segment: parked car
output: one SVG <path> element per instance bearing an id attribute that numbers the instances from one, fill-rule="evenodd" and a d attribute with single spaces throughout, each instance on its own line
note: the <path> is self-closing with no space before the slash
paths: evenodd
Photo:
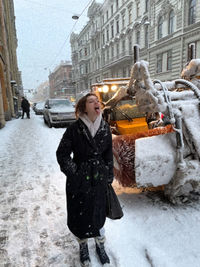
<path id="1" fill-rule="evenodd" d="M 32 108 L 35 112 L 35 108 L 37 104 L 35 101 L 32 105 Z"/>
<path id="2" fill-rule="evenodd" d="M 34 110 L 36 115 L 43 115 L 44 108 L 45 102 L 38 102 L 35 106 Z"/>
<path id="3" fill-rule="evenodd" d="M 43 115 L 45 124 L 46 124 L 50 127 L 58 125 L 58 126 L 67 125 L 68 125 L 76 120 L 75 113 L 75 109 L 72 103 L 67 99 L 49 99 L 45 102 L 44 113 Z"/>

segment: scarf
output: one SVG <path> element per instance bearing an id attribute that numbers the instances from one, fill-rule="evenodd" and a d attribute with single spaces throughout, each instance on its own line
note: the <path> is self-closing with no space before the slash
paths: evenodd
<path id="1" fill-rule="evenodd" d="M 101 112 L 99 116 L 98 115 L 95 121 L 93 123 L 89 118 L 86 114 L 85 114 L 81 116 L 78 117 L 84 122 L 84 123 L 87 127 L 90 132 L 92 137 L 94 137 L 100 126 L 101 121 L 102 117 L 102 116 Z"/>

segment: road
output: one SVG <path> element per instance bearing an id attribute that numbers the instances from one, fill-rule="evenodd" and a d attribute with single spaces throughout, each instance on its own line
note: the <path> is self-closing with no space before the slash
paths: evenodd
<path id="1" fill-rule="evenodd" d="M 0 249 L 0 267 L 46 267 L 50 266 L 61 267 L 79 267 L 78 243 L 66 226 L 67 217 L 65 199 L 65 176 L 61 173 L 56 160 L 55 151 L 64 132 L 64 128 L 49 128 L 44 124 L 42 116 L 37 116 L 31 112 L 31 119 L 15 119 L 7 123 L 5 128 L 0 130 Z M 200 259 L 199 249 L 200 245 L 200 210 L 198 201 L 176 207 L 166 202 L 159 193 L 134 194 L 134 190 L 120 187 L 115 181 L 114 185 L 123 207 L 124 217 L 118 221 L 107 220 L 105 225 L 107 241 L 106 246 L 111 259 L 110 267 L 199 267 Z M 92 263 L 94 267 L 100 266 L 94 251 L 94 241 L 90 240 L 89 245 Z"/>

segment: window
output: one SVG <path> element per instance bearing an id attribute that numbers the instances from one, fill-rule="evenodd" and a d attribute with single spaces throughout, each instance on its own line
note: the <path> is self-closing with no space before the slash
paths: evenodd
<path id="1" fill-rule="evenodd" d="M 157 69 L 156 67 L 157 73 L 163 72 L 162 71 L 162 54 L 158 54 L 157 57 Z"/>
<path id="2" fill-rule="evenodd" d="M 123 14 L 122 17 L 122 28 L 126 27 L 125 26 L 125 14 Z"/>
<path id="3" fill-rule="evenodd" d="M 98 55 L 97 64 L 97 68 L 100 68 L 100 57 Z"/>
<path id="4" fill-rule="evenodd" d="M 140 31 L 137 31 L 136 34 L 136 43 L 139 44 L 140 44 Z"/>
<path id="5" fill-rule="evenodd" d="M 168 51 L 167 54 L 167 71 L 172 70 L 172 51 Z"/>
<path id="6" fill-rule="evenodd" d="M 115 37 L 114 36 L 114 25 L 112 23 L 111 28 L 111 38 Z"/>
<path id="7" fill-rule="evenodd" d="M 188 23 L 189 25 L 195 23 L 196 15 L 196 0 L 190 0 L 189 3 L 189 12 Z"/>
<path id="8" fill-rule="evenodd" d="M 82 48 L 79 52 L 79 55 L 81 59 L 82 57 Z"/>
<path id="9" fill-rule="evenodd" d="M 111 15 L 113 15 L 113 5 L 111 5 Z"/>
<path id="10" fill-rule="evenodd" d="M 149 38 L 149 31 L 148 26 L 145 26 L 145 47 L 148 48 Z"/>
<path id="11" fill-rule="evenodd" d="M 116 54 L 119 55 L 119 43 L 117 43 L 116 48 Z"/>
<path id="12" fill-rule="evenodd" d="M 108 16 L 108 11 L 106 11 L 106 18 L 108 21 L 109 14 Z"/>
<path id="13" fill-rule="evenodd" d="M 189 44 L 188 45 L 188 61 L 192 60 L 192 59 L 196 58 L 196 43 L 191 43 Z"/>
<path id="14" fill-rule="evenodd" d="M 169 34 L 172 34 L 174 31 L 174 11 L 172 10 L 169 15 L 168 31 Z"/>
<path id="15" fill-rule="evenodd" d="M 131 55 L 132 51 L 132 39 L 133 38 L 129 37 L 129 52 Z"/>
<path id="16" fill-rule="evenodd" d="M 82 64 L 80 67 L 80 74 L 83 74 L 84 72 L 84 66 Z"/>
<path id="17" fill-rule="evenodd" d="M 139 17 L 140 7 L 140 3 L 138 3 L 140 2 L 136 3 L 136 17 L 138 18 Z"/>
<path id="18" fill-rule="evenodd" d="M 88 53 L 87 52 L 87 48 L 84 49 L 85 55 L 86 57 Z"/>
<path id="19" fill-rule="evenodd" d="M 104 14 L 102 17 L 102 24 L 104 24 Z"/>
<path id="20" fill-rule="evenodd" d="M 122 51 L 124 54 L 125 50 L 125 38 L 122 42 Z"/>
<path id="21" fill-rule="evenodd" d="M 102 55 L 102 62 L 104 66 L 105 63 L 105 52 L 103 52 Z"/>
<path id="22" fill-rule="evenodd" d="M 126 67 L 123 67 L 123 77 L 126 77 Z"/>
<path id="23" fill-rule="evenodd" d="M 119 5 L 119 1 L 117 0 L 116 1 L 116 9 L 118 9 Z"/>
<path id="24" fill-rule="evenodd" d="M 106 31 L 107 41 L 109 41 L 109 28 L 107 27 Z"/>
<path id="25" fill-rule="evenodd" d="M 103 46 L 105 43 L 105 33 L 103 33 L 102 38 Z"/>
<path id="26" fill-rule="evenodd" d="M 148 12 L 149 6 L 149 0 L 145 0 L 145 12 Z"/>
<path id="27" fill-rule="evenodd" d="M 129 24 L 132 23 L 132 11 L 131 7 L 128 11 L 128 16 Z"/>
<path id="28" fill-rule="evenodd" d="M 161 39 L 162 37 L 162 32 L 163 20 L 161 16 L 158 21 L 158 39 Z"/>
<path id="29" fill-rule="evenodd" d="M 119 20 L 117 20 L 116 23 L 116 30 L 118 34 L 119 32 Z"/>
<path id="30" fill-rule="evenodd" d="M 88 64 L 86 64 L 85 67 L 85 72 L 87 75 L 88 71 Z"/>
<path id="31" fill-rule="evenodd" d="M 107 62 L 109 59 L 109 47 L 107 50 Z"/>
<path id="32" fill-rule="evenodd" d="M 113 59 L 114 55 L 114 46 L 112 44 L 111 49 L 111 56 Z"/>

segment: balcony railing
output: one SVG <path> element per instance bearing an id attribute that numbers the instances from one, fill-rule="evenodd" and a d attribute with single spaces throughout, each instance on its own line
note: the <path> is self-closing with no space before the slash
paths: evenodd
<path id="1" fill-rule="evenodd" d="M 113 57 L 108 60 L 107 59 L 103 65 L 105 65 L 103 66 L 107 65 L 119 62 L 119 61 L 122 62 L 123 60 L 132 59 L 133 52 L 128 50 L 126 50 L 119 54 L 114 57 Z"/>

